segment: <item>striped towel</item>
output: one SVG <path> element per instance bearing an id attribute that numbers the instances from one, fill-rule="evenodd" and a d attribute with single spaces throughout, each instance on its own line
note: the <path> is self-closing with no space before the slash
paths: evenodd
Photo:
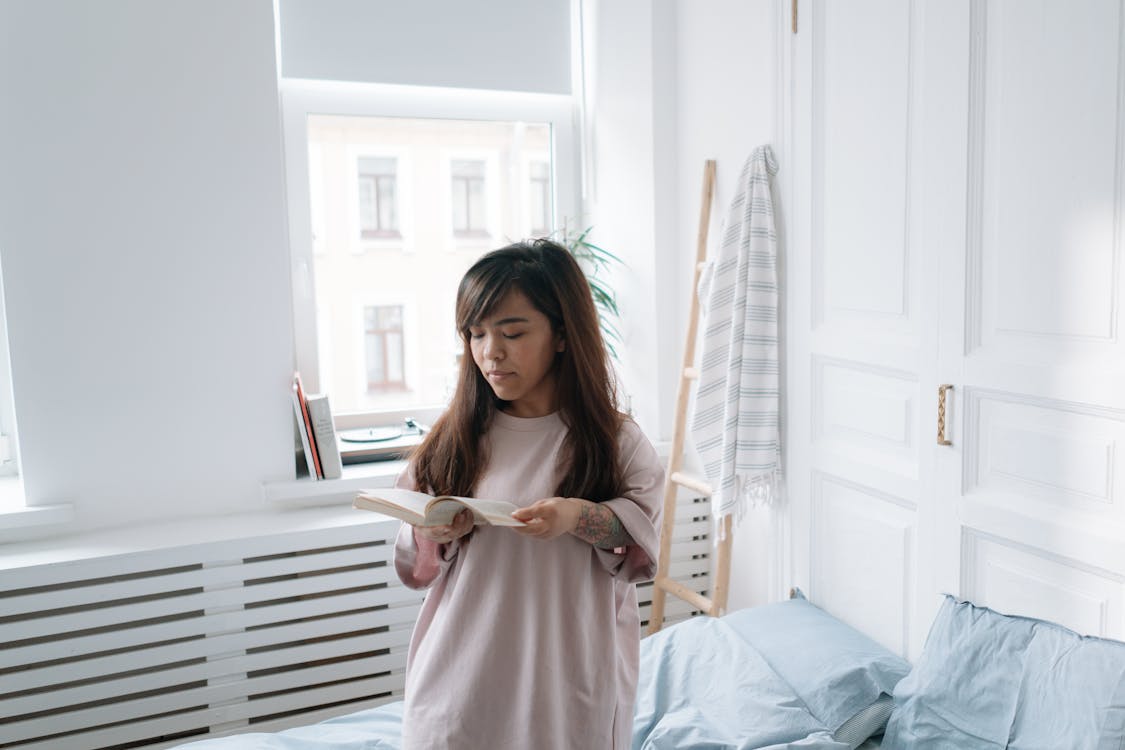
<path id="1" fill-rule="evenodd" d="M 702 346 L 701 373 L 696 394 L 692 434 L 708 482 L 714 489 L 712 508 L 715 519 L 753 505 L 773 502 L 780 476 L 778 326 L 778 292 L 776 272 L 776 239 L 769 177 L 778 170 L 769 146 L 760 146 L 746 161 L 722 229 L 718 258 L 708 262 L 701 275 L 699 295 L 706 317 Z"/>

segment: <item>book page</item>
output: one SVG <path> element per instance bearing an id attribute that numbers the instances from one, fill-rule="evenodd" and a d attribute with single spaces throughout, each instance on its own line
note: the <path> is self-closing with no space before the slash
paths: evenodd
<path id="1" fill-rule="evenodd" d="M 457 514 L 466 507 L 459 499 L 447 497 L 433 499 L 426 510 L 426 526 L 440 526 L 452 524 Z M 475 523 L 481 523 L 478 519 Z"/>
<path id="2" fill-rule="evenodd" d="M 524 523 L 510 517 L 510 513 L 519 508 L 513 504 L 506 501 L 458 497 L 440 497 L 431 502 L 427 512 L 428 523 L 436 525 L 448 525 L 463 507 L 468 507 L 473 511 L 477 524 L 485 523 L 497 526 L 524 526 Z"/>
<path id="3" fill-rule="evenodd" d="M 358 507 L 384 513 L 393 517 L 416 524 L 421 524 L 426 514 L 427 504 L 433 499 L 428 494 L 397 488 L 361 489 L 353 504 Z"/>
<path id="4" fill-rule="evenodd" d="M 397 488 L 361 489 L 352 503 L 355 507 L 380 512 L 416 525 L 433 526 L 451 525 L 456 514 L 467 507 L 473 512 L 475 523 L 502 526 L 525 526 L 523 522 L 511 518 L 509 514 L 518 508 L 514 504 L 504 501 L 449 496 L 433 497 L 424 493 Z"/>

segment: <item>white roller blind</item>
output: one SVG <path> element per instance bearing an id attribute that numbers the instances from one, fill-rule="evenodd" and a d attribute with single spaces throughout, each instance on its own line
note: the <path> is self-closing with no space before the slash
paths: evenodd
<path id="1" fill-rule="evenodd" d="M 570 0 L 347 0 L 279 0 L 279 19 L 282 73 L 284 77 L 566 94 L 571 92 L 571 29 Z"/>

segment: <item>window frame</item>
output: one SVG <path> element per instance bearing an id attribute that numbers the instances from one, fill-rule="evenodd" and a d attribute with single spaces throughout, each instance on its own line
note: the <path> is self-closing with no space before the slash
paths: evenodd
<path id="1" fill-rule="evenodd" d="M 527 122 L 550 124 L 554 224 L 579 216 L 581 155 L 577 135 L 578 108 L 575 96 L 563 95 L 281 78 L 280 84 L 284 150 L 284 161 L 292 279 L 295 361 L 309 392 L 322 391 L 320 381 L 309 180 L 309 150 L 307 120 L 309 114 Z M 397 423 L 406 417 L 415 417 L 424 424 L 432 423 L 445 408 L 445 404 L 420 404 L 415 407 L 334 414 L 338 430 Z M 400 229 L 407 226 L 406 217 L 400 213 Z M 407 352 L 413 348 L 408 337 L 403 342 Z"/>
<path id="2" fill-rule="evenodd" d="M 11 366 L 6 323 L 6 308 L 2 269 L 0 269 L 0 437 L 0 474 L 0 478 L 18 477 L 20 473 L 14 402 L 11 377 Z"/>

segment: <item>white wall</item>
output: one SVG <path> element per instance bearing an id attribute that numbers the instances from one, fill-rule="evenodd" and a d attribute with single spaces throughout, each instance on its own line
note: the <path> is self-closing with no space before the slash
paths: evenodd
<path id="1" fill-rule="evenodd" d="M 712 250 L 719 235 L 719 223 L 725 215 L 746 157 L 759 145 L 771 144 L 780 157 L 777 145 L 775 6 L 774 0 L 707 0 L 703 3 L 680 0 L 676 5 L 676 40 L 678 56 L 676 87 L 678 94 L 677 152 L 680 168 L 678 173 L 679 237 L 676 273 L 670 275 L 677 287 L 691 286 L 681 280 L 691 278 L 698 226 L 703 163 L 708 157 L 717 160 L 716 189 L 710 235 Z M 781 591 L 770 589 L 779 552 L 787 542 L 779 537 L 769 510 L 754 510 L 736 527 L 732 551 L 729 609 L 761 604 L 779 596 Z M 677 341 L 682 342 L 688 314 L 688 290 L 679 291 Z M 670 371 L 674 372 L 682 349 L 678 349 Z M 785 252 L 784 242 L 779 245 L 779 255 Z M 675 403 L 672 395 L 663 403 Z"/>
<path id="2" fill-rule="evenodd" d="M 26 495 L 30 505 L 73 502 L 79 527 L 107 526 L 148 519 L 252 510 L 261 505 L 261 481 L 291 476 L 293 461 L 288 383 L 292 366 L 292 334 L 272 4 L 270 0 L 57 1 L 15 0 L 0 5 L 0 233 L 15 401 Z"/>
<path id="3" fill-rule="evenodd" d="M 671 440 L 675 402 L 687 324 L 700 209 L 703 163 L 708 157 L 717 160 L 717 187 L 710 231 L 712 247 L 742 165 L 755 147 L 775 139 L 777 66 L 775 39 L 776 18 L 773 0 L 651 0 L 603 0 L 588 7 L 597 40 L 593 138 L 595 182 L 593 221 L 598 241 L 626 257 L 631 268 L 618 279 L 628 346 L 625 374 L 639 422 L 654 437 Z M 776 595 L 768 586 L 780 540 L 773 538 L 773 523 L 768 512 L 752 512 L 736 531 L 733 553 L 730 606 L 734 608 L 763 602 Z"/>
<path id="4" fill-rule="evenodd" d="M 627 266 L 611 276 L 622 315 L 620 328 L 625 342 L 620 371 L 636 420 L 653 440 L 665 437 L 660 425 L 663 400 L 658 388 L 661 346 L 666 338 L 654 323 L 658 315 L 656 280 L 660 248 L 669 246 L 669 238 L 656 233 L 657 190 L 655 154 L 658 138 L 666 137 L 654 115 L 655 82 L 653 60 L 656 53 L 651 0 L 606 0 L 586 3 L 587 50 L 592 82 L 588 89 L 591 182 L 586 203 L 594 242 L 622 258 Z"/>
<path id="5" fill-rule="evenodd" d="M 270 0 L 56 1 L 21 0 L 0 5 L 0 90 L 7 115 L 0 122 L 0 238 L 23 471 L 29 503 L 72 502 L 79 528 L 259 510 L 262 482 L 290 477 L 293 464 L 288 380 L 292 366 L 292 327 L 272 9 Z M 669 440 L 694 259 L 703 158 L 719 160 L 713 234 L 742 162 L 755 146 L 770 141 L 774 130 L 774 13 L 770 0 L 605 0 L 588 3 L 588 31 L 594 32 L 594 178 L 590 217 L 597 241 L 626 259 L 630 267 L 617 278 L 628 341 L 624 370 L 639 422 L 656 439 Z M 761 519 L 751 518 L 736 534 L 731 604 L 737 606 L 766 600 L 767 551 Z"/>

